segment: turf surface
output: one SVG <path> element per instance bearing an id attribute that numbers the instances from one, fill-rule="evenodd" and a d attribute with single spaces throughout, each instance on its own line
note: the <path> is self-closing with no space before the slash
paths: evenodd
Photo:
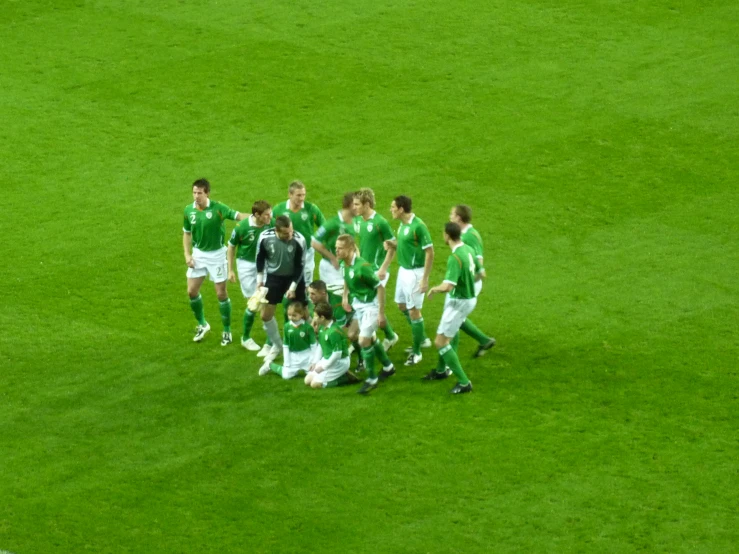
<path id="1" fill-rule="evenodd" d="M 43 552 L 730 552 L 739 540 L 737 510 L 738 226 L 738 10 L 735 2 L 599 1 L 260 2 L 6 1 L 0 11 L 0 109 L 3 170 L 11 193 L 1 221 L 6 247 L 0 354 L 2 381 L 0 409 L 0 548 L 19 554 Z M 235 345 L 221 349 L 216 295 L 208 283 L 202 290 L 213 332 L 201 345 L 192 344 L 181 242 L 182 212 L 193 180 L 204 175 L 213 182 L 213 198 L 244 211 L 259 197 L 278 203 L 294 177 L 307 183 L 309 199 L 331 214 L 345 191 L 372 185 L 384 214 L 393 196 L 408 193 L 436 240 L 435 284 L 441 279 L 447 251 L 439 236 L 451 204 L 469 203 L 486 245 L 488 280 L 473 319 L 500 342 L 484 359 L 470 360 L 475 344 L 463 338 L 460 352 L 476 391 L 459 399 L 446 394 L 451 383 L 420 383 L 434 361 L 429 350 L 420 369 L 403 369 L 367 399 L 351 388 L 309 391 L 300 382 L 258 377 L 255 357 Z M 434 298 L 423 309 L 429 332 L 434 332 L 443 301 Z M 390 317 L 407 344 L 411 330 L 392 309 Z M 231 286 L 236 329 L 243 304 L 237 286 Z"/>

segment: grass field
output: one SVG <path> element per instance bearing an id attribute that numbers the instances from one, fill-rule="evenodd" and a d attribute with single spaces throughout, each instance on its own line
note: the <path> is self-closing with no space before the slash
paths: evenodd
<path id="1" fill-rule="evenodd" d="M 739 238 L 739 6 L 726 0 L 629 2 L 616 0 L 364 2 L 353 0 L 244 2 L 5 0 L 0 11 L 0 137 L 4 178 L 10 193 L 1 224 L 6 246 L 0 341 L 0 548 L 17 554 L 155 552 L 734 552 L 739 541 L 738 471 Z M 367 399 L 348 388 L 312 392 L 296 381 L 257 376 L 257 359 L 236 345 L 220 348 L 217 302 L 208 282 L 202 290 L 213 331 L 201 345 L 190 342 L 195 323 L 187 300 L 181 239 L 182 208 L 191 200 L 190 183 L 203 175 L 213 182 L 212 198 L 247 212 L 258 198 L 280 203 L 292 178 L 306 182 L 309 199 L 331 214 L 345 191 L 371 185 L 386 216 L 393 195 L 408 194 L 437 241 L 433 284 L 439 283 L 448 251 L 440 237 L 451 204 L 472 204 L 475 224 L 485 239 L 488 279 L 473 319 L 497 338 L 499 347 L 475 361 L 473 341 L 464 337 L 459 352 L 476 391 L 458 398 L 447 393 L 451 383 L 421 383 L 435 361 L 429 352 L 420 368 L 404 369 Z M 424 306 L 427 329 L 433 334 L 442 309 L 440 297 Z M 244 303 L 236 286 L 230 286 L 237 331 Z M 391 319 L 407 345 L 411 330 L 392 309 Z"/>

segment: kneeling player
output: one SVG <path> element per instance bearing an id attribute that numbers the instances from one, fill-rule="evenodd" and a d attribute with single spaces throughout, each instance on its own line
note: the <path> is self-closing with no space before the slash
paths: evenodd
<path id="1" fill-rule="evenodd" d="M 302 371 L 307 373 L 313 361 L 316 348 L 317 350 L 315 332 L 309 320 L 306 307 L 301 302 L 294 302 L 289 305 L 287 312 L 288 321 L 284 328 L 283 357 L 284 365 L 274 364 L 274 356 L 267 356 L 259 371 L 260 376 L 273 372 L 281 376 L 285 379 L 290 379 Z"/>
<path id="2" fill-rule="evenodd" d="M 321 302 L 314 307 L 314 323 L 319 329 L 318 333 L 320 346 L 320 357 L 316 355 L 317 360 L 311 367 L 305 379 L 305 384 L 313 388 L 328 388 L 348 384 L 357 383 L 358 379 L 349 371 L 350 360 L 348 352 L 348 340 L 345 332 L 339 324 L 334 320 L 333 309 L 329 304 Z"/>

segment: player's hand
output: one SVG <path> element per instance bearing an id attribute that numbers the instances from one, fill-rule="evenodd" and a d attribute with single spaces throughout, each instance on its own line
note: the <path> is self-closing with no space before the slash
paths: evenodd
<path id="1" fill-rule="evenodd" d="M 380 281 L 382 281 L 386 278 L 387 274 L 387 270 L 380 268 L 377 273 L 377 276 Z"/>
<path id="2" fill-rule="evenodd" d="M 342 303 L 342 308 L 348 313 L 352 312 L 352 308 L 350 304 L 347 300 L 343 300 Z"/>
<path id="3" fill-rule="evenodd" d="M 288 290 L 285 295 L 287 299 L 293 299 L 297 296 L 296 295 L 295 291 Z"/>
<path id="4" fill-rule="evenodd" d="M 428 279 L 422 279 L 419 286 L 419 292 L 424 293 L 425 293 L 429 290 L 429 286 Z"/>
<path id="5" fill-rule="evenodd" d="M 193 268 L 195 267 L 195 263 L 192 257 L 193 256 L 187 256 L 186 259 L 186 265 L 191 268 Z"/>
<path id="6" fill-rule="evenodd" d="M 315 367 L 316 365 L 317 364 L 313 363 L 309 365 L 308 372 L 310 372 L 315 371 Z"/>
<path id="7" fill-rule="evenodd" d="M 386 316 L 383 312 L 378 315 L 378 324 L 380 328 L 384 328 L 387 322 Z"/>
<path id="8" fill-rule="evenodd" d="M 385 240 L 383 243 L 383 247 L 386 251 L 391 249 L 395 249 L 396 248 L 396 244 L 394 240 Z"/>
<path id="9" fill-rule="evenodd" d="M 230 282 L 232 283 L 236 283 L 237 281 L 236 275 L 235 272 L 231 271 L 229 271 L 229 273 L 228 277 Z"/>

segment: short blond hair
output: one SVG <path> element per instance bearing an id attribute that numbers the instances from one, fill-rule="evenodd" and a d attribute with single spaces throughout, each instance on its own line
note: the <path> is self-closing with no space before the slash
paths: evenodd
<path id="1" fill-rule="evenodd" d="M 373 210 L 375 206 L 375 198 L 374 191 L 370 188 L 366 187 L 358 190 L 355 194 L 355 198 L 359 199 L 362 204 L 369 204 Z"/>
<path id="2" fill-rule="evenodd" d="M 290 195 L 291 194 L 297 190 L 300 189 L 305 189 L 305 185 L 300 181 L 296 180 L 291 183 L 290 183 L 288 191 Z"/>

